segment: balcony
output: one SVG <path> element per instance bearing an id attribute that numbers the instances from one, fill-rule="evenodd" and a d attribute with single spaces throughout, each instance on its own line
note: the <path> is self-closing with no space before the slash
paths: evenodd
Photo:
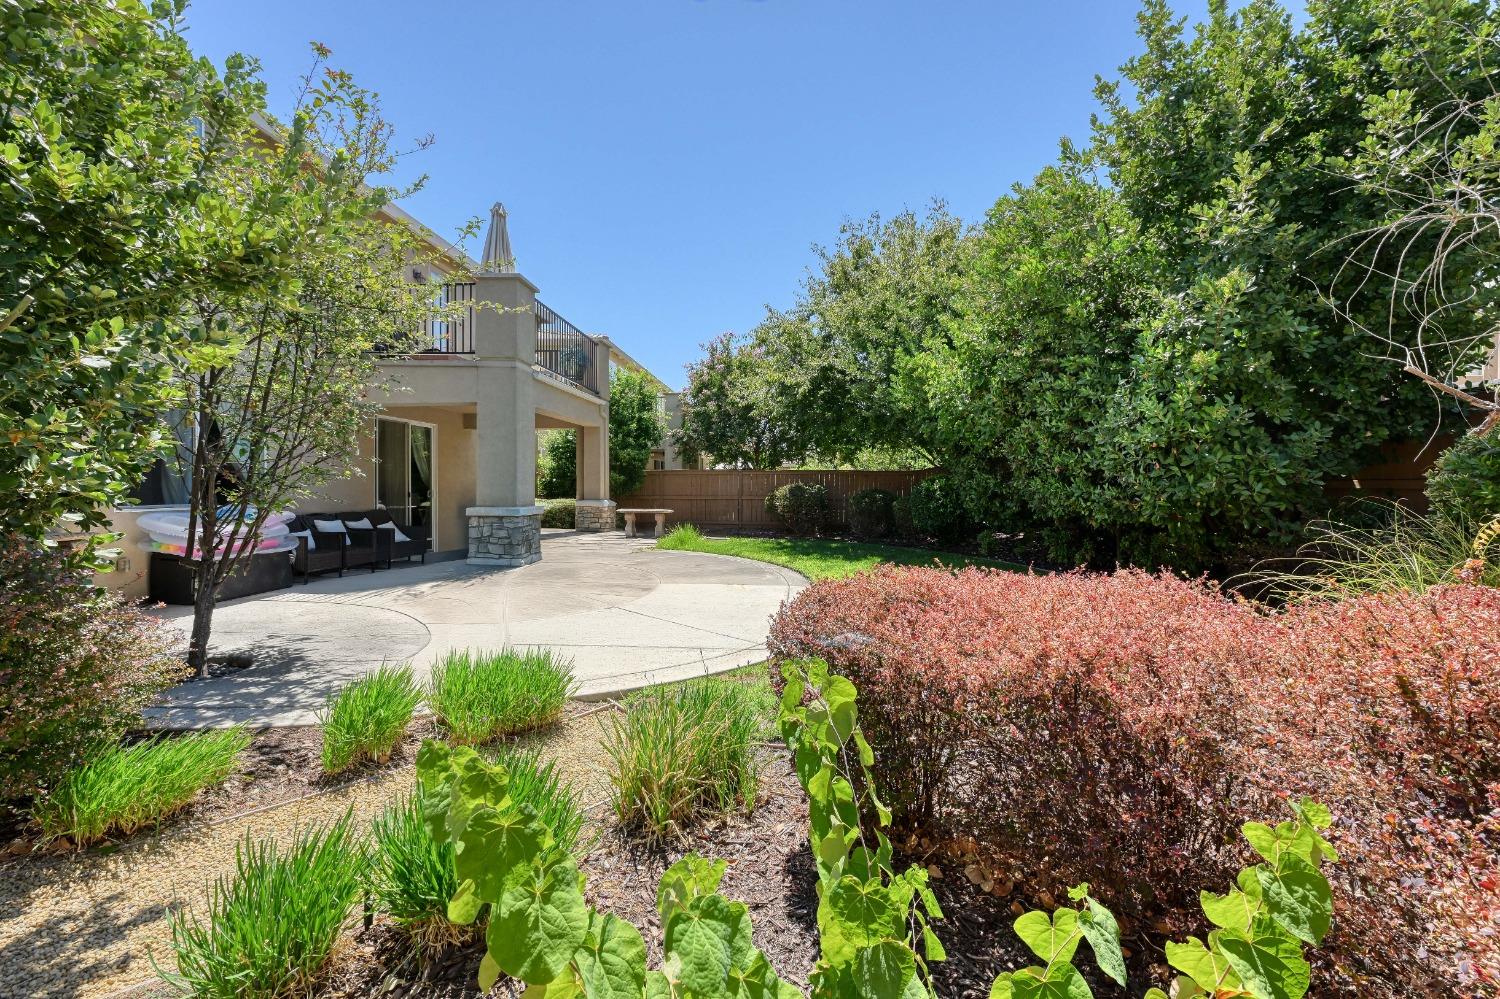
<path id="1" fill-rule="evenodd" d="M 447 318 L 424 320 L 419 342 L 425 345 L 418 352 L 428 354 L 474 354 L 474 305 L 475 283 L 467 282 L 440 285 L 436 305 L 448 308 Z"/>
<path id="2" fill-rule="evenodd" d="M 594 362 L 596 341 L 539 300 L 534 303 L 537 330 L 536 351 L 536 364 L 543 369 L 594 394 L 599 394 L 596 369 Z"/>
<path id="3" fill-rule="evenodd" d="M 583 332 L 541 301 L 534 301 L 533 310 L 536 331 L 535 365 L 555 377 L 598 395 L 599 388 L 594 360 L 597 341 Z M 426 319 L 421 329 L 417 347 L 410 357 L 461 355 L 475 354 L 475 283 L 467 282 L 440 285 L 436 305 L 444 308 L 444 318 Z"/>

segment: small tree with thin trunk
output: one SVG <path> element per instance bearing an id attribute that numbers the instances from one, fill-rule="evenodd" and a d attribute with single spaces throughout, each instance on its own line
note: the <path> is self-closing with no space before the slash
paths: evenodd
<path id="1" fill-rule="evenodd" d="M 412 350 L 424 320 L 442 314 L 428 287 L 406 280 L 408 270 L 429 252 L 414 232 L 375 214 L 395 193 L 366 183 L 392 167 L 391 130 L 371 95 L 355 87 L 344 73 L 328 70 L 317 81 L 310 75 L 292 125 L 273 149 L 248 139 L 236 178 L 245 199 L 299 230 L 296 252 L 279 280 L 234 297 L 203 296 L 194 301 L 190 334 L 205 345 L 177 374 L 181 398 L 178 459 L 191 496 L 187 555 L 197 580 L 189 662 L 202 675 L 206 675 L 213 614 L 221 585 L 252 553 L 269 516 L 305 497 L 328 479 L 357 473 L 358 442 L 378 408 L 369 395 L 381 382 L 378 353 Z"/>

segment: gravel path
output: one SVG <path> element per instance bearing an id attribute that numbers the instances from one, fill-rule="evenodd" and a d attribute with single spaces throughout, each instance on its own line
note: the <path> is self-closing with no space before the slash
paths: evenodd
<path id="1" fill-rule="evenodd" d="M 414 772 L 409 763 L 379 772 L 353 785 L 269 806 L 248 815 L 228 816 L 209 822 L 182 822 L 118 846 L 65 854 L 36 853 L 0 861 L 0 999 L 50 999 L 54 997 L 105 997 L 156 977 L 150 959 L 172 968 L 168 912 L 178 908 L 200 909 L 215 877 L 234 871 L 235 845 L 247 832 L 288 842 L 297 828 L 334 819 L 350 808 L 362 825 L 414 784 Z M 581 804 L 592 805 L 608 794 L 599 741 L 599 714 L 577 712 L 554 728 L 525 737 L 521 744 L 540 746 L 573 781 Z M 155 990 L 144 987 L 131 995 L 147 995 Z"/>

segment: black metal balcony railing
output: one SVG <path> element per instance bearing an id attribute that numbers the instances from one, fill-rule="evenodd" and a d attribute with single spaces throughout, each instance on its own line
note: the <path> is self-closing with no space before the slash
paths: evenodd
<path id="1" fill-rule="evenodd" d="M 474 303 L 475 283 L 468 282 L 444 284 L 439 287 L 437 305 L 446 307 L 443 318 L 433 318 L 425 321 L 421 333 L 419 350 L 424 353 L 469 354 L 474 352 Z"/>
<path id="2" fill-rule="evenodd" d="M 598 395 L 594 355 L 595 340 L 577 328 L 553 310 L 538 300 L 534 307 L 537 329 L 536 363 L 543 368 Z"/>

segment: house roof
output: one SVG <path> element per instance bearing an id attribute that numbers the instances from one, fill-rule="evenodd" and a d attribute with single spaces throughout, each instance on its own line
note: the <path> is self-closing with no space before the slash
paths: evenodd
<path id="1" fill-rule="evenodd" d="M 641 373 L 650 378 L 659 391 L 665 393 L 670 393 L 671 389 L 666 383 L 642 364 L 628 354 L 606 334 L 592 333 L 588 335 L 608 343 L 610 349 L 611 359 L 615 364 Z"/>

